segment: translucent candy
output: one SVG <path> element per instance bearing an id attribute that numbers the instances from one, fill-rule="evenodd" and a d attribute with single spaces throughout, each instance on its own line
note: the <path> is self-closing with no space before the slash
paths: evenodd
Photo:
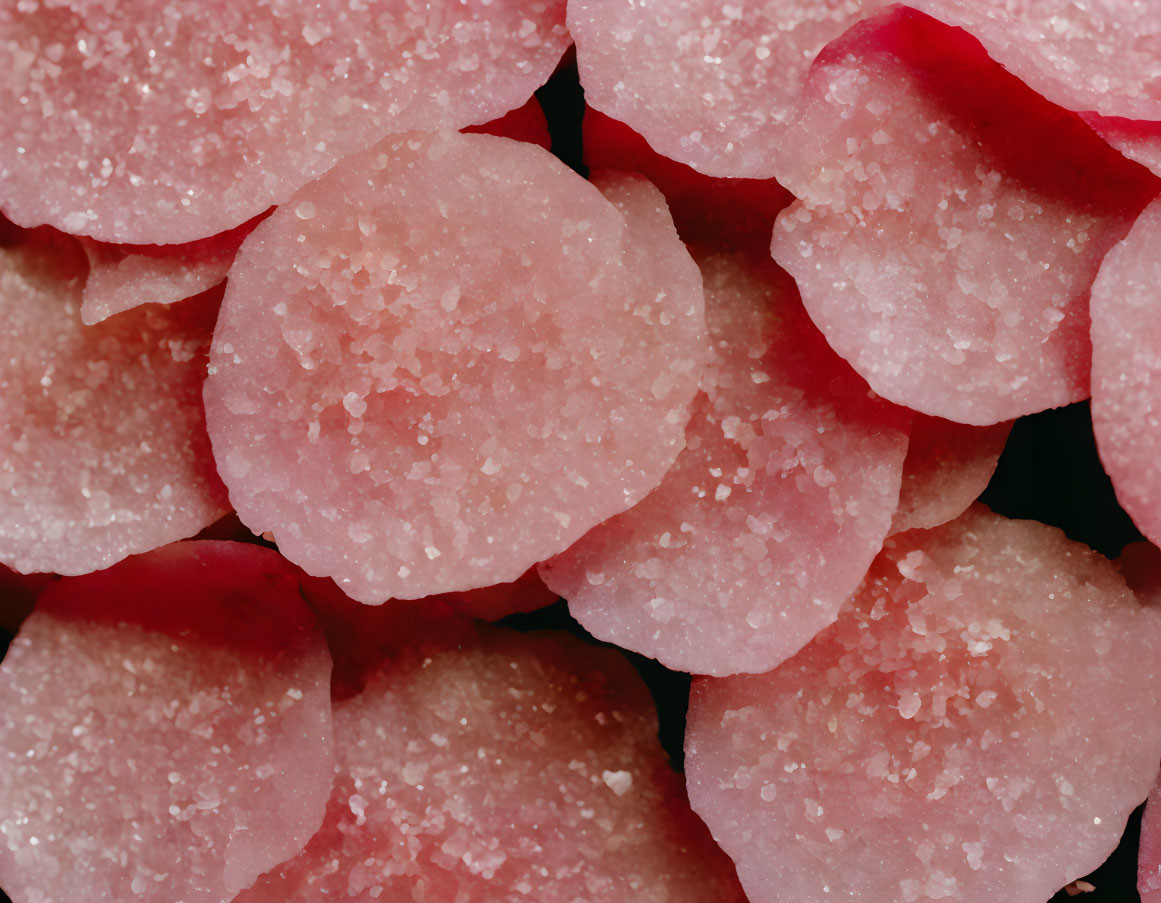
<path id="1" fill-rule="evenodd" d="M 965 511 L 987 486 L 994 472 L 1011 428 L 1012 423 L 1002 423 L 987 427 L 974 427 L 917 414 L 911 424 L 907 456 L 904 466 L 899 505 L 892 522 L 892 533 L 917 528 L 929 529 L 952 520 Z"/>
<path id="2" fill-rule="evenodd" d="M 0 668 L 0 834 L 0 883 L 15 901 L 65 902 L 223 903 L 274 865 L 299 852 L 320 825 L 333 779 L 329 685 L 331 662 L 320 631 L 301 598 L 293 570 L 272 551 L 235 543 L 194 542 L 174 544 L 91 575 L 54 582 L 43 592 Z"/>
<path id="3" fill-rule="evenodd" d="M 564 26 L 564 0 L 499 0 L 467 3 L 456 0 L 314 3 L 268 0 L 122 0 L 116 3 L 63 0 L 59 2 L 6 4 L 0 11 L 0 69 L 8 75 L 0 92 L 0 208 L 21 225 L 49 224 L 104 241 L 165 244 L 186 242 L 223 232 L 284 201 L 345 156 L 363 150 L 390 134 L 482 123 L 523 104 L 551 73 L 570 42 Z"/>
<path id="4" fill-rule="evenodd" d="M 1141 164 L 1157 175 L 1161 175 L 1161 122 L 1139 121 L 1115 117 L 1103 117 L 1097 114 L 1086 113 L 1081 116 L 1099 135 L 1128 158 Z"/>
<path id="5" fill-rule="evenodd" d="M 454 645 L 412 645 L 374 676 L 363 693 L 335 705 L 336 748 L 341 763 L 324 826 L 299 857 L 273 870 L 235 903 L 314 903 L 321 899 L 457 901 L 463 903 L 584 900 L 588 903 L 745 903 L 732 866 L 688 807 L 680 781 L 657 742 L 657 720 L 646 689 L 617 651 L 598 649 L 561 634 L 525 634 L 480 628 L 480 639 Z"/>
<path id="6" fill-rule="evenodd" d="M 1052 107 L 987 58 L 973 40 L 924 17 L 902 11 L 859 27 L 812 72 L 798 141 L 800 158 L 784 182 L 802 200 L 779 214 L 771 253 L 797 280 L 806 308 L 832 345 L 884 397 L 924 413 L 971 424 L 986 425 L 1085 398 L 1089 389 L 1088 293 L 1104 254 L 1128 229 L 1138 212 L 1161 188 L 1157 179 L 1111 150 L 1075 116 Z"/>
<path id="7" fill-rule="evenodd" d="M 700 258 L 713 354 L 686 437 L 686 448 L 659 487 L 637 506 L 593 529 L 573 547 L 540 567 L 546 583 L 569 601 L 570 611 L 594 635 L 658 659 L 671 668 L 718 675 L 769 670 L 796 652 L 835 617 L 880 550 L 898 503 L 909 414 L 871 396 L 864 381 L 833 353 L 803 313 L 791 280 L 767 261 L 763 268 L 740 255 L 711 254 Z"/>
<path id="8" fill-rule="evenodd" d="M 0 388 L 0 561 L 19 571 L 83 574 L 197 532 L 227 511 L 226 493 L 216 474 L 205 429 L 200 389 L 217 304 L 196 302 L 133 311 L 98 326 L 84 327 L 80 318 L 83 254 L 72 244 L 52 245 L 27 235 L 23 244 L 0 249 Z"/>
<path id="9" fill-rule="evenodd" d="M 514 580 L 535 563 L 564 549 L 595 524 L 631 506 L 657 484 L 679 452 L 704 353 L 704 312 L 699 273 L 675 234 L 660 194 L 643 179 L 625 176 L 601 182 L 607 198 L 538 147 L 492 136 L 447 134 L 394 140 L 348 160 L 271 216 L 247 240 L 232 271 L 215 335 L 206 390 L 207 415 L 219 467 L 241 519 L 256 532 L 272 531 L 282 552 L 313 575 L 334 577 L 348 596 L 371 603 L 464 590 Z"/>
<path id="10" fill-rule="evenodd" d="M 751 902 L 1002 900 L 1006 903 L 1042 903 L 1056 890 L 1099 865 L 1117 844 L 1131 810 L 1149 793 L 1161 759 L 1161 669 L 1147 666 L 1161 655 L 1161 610 L 1140 605 L 1107 560 L 1041 523 L 1007 520 L 976 505 L 958 519 L 934 530 L 905 532 L 890 539 L 850 608 L 799 655 L 768 675 L 694 679 L 687 730 L 686 770 L 691 802 L 734 861 Z"/>
<path id="11" fill-rule="evenodd" d="M 1093 428 L 1101 461 L 1112 482 L 1119 501 L 1141 532 L 1155 543 L 1161 542 L 1161 461 L 1157 454 L 1161 408 L 1161 273 L 1161 201 L 1156 201 L 1145 210 L 1126 239 L 1106 256 L 1093 288 L 1091 305 L 1093 354 L 1092 407 Z"/>

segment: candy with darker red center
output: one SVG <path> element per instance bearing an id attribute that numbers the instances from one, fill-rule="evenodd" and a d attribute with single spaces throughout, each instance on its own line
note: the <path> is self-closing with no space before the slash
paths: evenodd
<path id="1" fill-rule="evenodd" d="M 89 271 L 85 280 L 82 298 L 81 319 L 90 326 L 116 314 L 149 303 L 170 304 L 207 292 L 223 281 L 241 243 L 261 218 L 255 218 L 239 227 L 205 239 L 180 245 L 115 245 L 82 238 L 81 243 L 89 262 Z"/>
<path id="2" fill-rule="evenodd" d="M 641 173 L 657 186 L 665 196 L 679 234 L 684 241 L 719 248 L 740 248 L 766 255 L 776 214 L 793 200 L 792 196 L 774 180 L 713 178 L 659 154 L 639 135 L 626 125 L 592 108 L 586 108 L 583 120 L 584 163 L 592 169 L 617 169 Z"/>
<path id="3" fill-rule="evenodd" d="M 222 232 L 285 200 L 345 156 L 364 149 L 390 134 L 482 123 L 522 104 L 548 77 L 568 45 L 563 0 L 460 2 L 456 0 L 301 4 L 285 0 L 226 2 L 133 0 L 112 4 L 65 0 L 59 3 L 7 5 L 0 13 L 0 68 L 8 74 L 0 96 L 0 207 L 21 225 L 49 224 L 108 242 L 185 242 Z"/>
<path id="4" fill-rule="evenodd" d="M 987 58 L 975 40 L 906 10 L 860 25 L 812 71 L 799 137 L 801 157 L 784 182 L 802 199 L 779 215 L 772 244 L 773 256 L 796 277 L 807 310 L 835 349 L 884 397 L 922 412 L 981 426 L 1087 397 L 1090 353 L 1087 298 L 1103 254 L 1122 236 L 1161 182 L 1102 143 L 1076 116 L 1049 105 Z"/>
<path id="5" fill-rule="evenodd" d="M 657 719 L 647 690 L 620 654 L 552 633 L 524 634 L 480 627 L 479 638 L 444 644 L 416 644 L 385 665 L 360 695 L 335 704 L 336 751 L 340 763 L 324 826 L 301 855 L 264 876 L 236 903 L 314 903 L 319 899 L 446 900 L 477 903 L 524 900 L 665 903 L 744 902 L 731 864 L 690 809 L 680 781 L 657 741 Z"/>
<path id="6" fill-rule="evenodd" d="M 0 668 L 0 751 L 6 764 L 0 775 L 0 883 L 14 899 L 58 903 L 75 900 L 216 903 L 229 900 L 267 869 L 300 851 L 321 823 L 333 778 L 329 683 L 331 662 L 323 637 L 299 593 L 295 573 L 275 552 L 237 543 L 191 542 L 173 544 L 95 574 L 54 582 L 42 594 Z"/>
<path id="7" fill-rule="evenodd" d="M 892 522 L 892 532 L 921 528 L 928 529 L 950 521 L 966 510 L 987 486 L 995 470 L 1012 424 L 1002 423 L 986 427 L 975 427 L 917 414 L 912 421 L 898 508 Z"/>
<path id="8" fill-rule="evenodd" d="M 215 299 L 137 310 L 97 326 L 85 327 L 80 318 L 83 254 L 69 243 L 50 245 L 37 236 L 25 236 L 22 244 L 0 249 L 0 386 L 0 561 L 22 572 L 86 573 L 199 531 L 227 510 L 226 493 L 215 473 L 200 395 L 216 305 Z"/>
<path id="9" fill-rule="evenodd" d="M 695 679 L 688 722 L 686 767 L 691 802 L 735 861 L 751 902 L 982 900 L 1035 903 L 1099 865 L 1116 845 L 1131 810 L 1149 793 L 1161 755 L 1161 611 L 1140 604 L 1107 560 L 1041 523 L 1006 520 L 977 505 L 953 522 L 930 531 L 912 531 L 890 538 L 854 601 L 834 625 L 794 658 L 769 675 Z"/>
<path id="10" fill-rule="evenodd" d="M 1092 291 L 1092 340 L 1093 344 L 1092 409 L 1093 428 L 1101 461 L 1113 484 L 1119 501 L 1136 525 L 1154 543 L 1161 542 L 1161 462 L 1157 457 L 1158 415 L 1161 410 L 1161 330 L 1157 329 L 1161 310 L 1161 262 L 1157 250 L 1161 245 L 1161 201 L 1156 201 L 1144 211 L 1126 238 L 1106 256 Z"/>
<path id="11" fill-rule="evenodd" d="M 671 668 L 718 675 L 767 671 L 795 653 L 834 618 L 881 548 L 897 505 L 907 441 L 908 413 L 870 395 L 865 382 L 831 351 L 802 310 L 791 280 L 767 260 L 763 266 L 737 254 L 700 254 L 712 354 L 686 435 L 686 448 L 659 487 L 634 508 L 596 527 L 565 553 L 540 566 L 547 584 L 569 601 L 570 611 L 592 634 L 660 660 Z"/>
<path id="12" fill-rule="evenodd" d="M 566 548 L 592 526 L 635 503 L 657 484 L 680 450 L 704 352 L 704 317 L 700 275 L 674 232 L 662 197 L 643 179 L 626 175 L 601 182 L 606 197 L 538 147 L 491 136 L 445 133 L 394 139 L 345 162 L 270 217 L 246 241 L 232 270 L 214 340 L 205 404 L 218 465 L 240 518 L 256 532 L 271 530 L 282 552 L 312 574 L 333 576 L 348 596 L 371 603 L 470 589 L 516 579 L 534 564 Z"/>

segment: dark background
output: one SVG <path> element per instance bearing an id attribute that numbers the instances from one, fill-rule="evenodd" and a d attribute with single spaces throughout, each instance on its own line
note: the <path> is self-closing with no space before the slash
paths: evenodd
<path id="1" fill-rule="evenodd" d="M 982 499 L 996 512 L 1014 518 L 1029 518 L 1059 527 L 1071 538 L 1114 558 L 1126 543 L 1142 538 L 1118 504 L 1096 454 L 1086 402 L 1024 418 L 1015 425 L 996 472 Z M 583 172 L 581 138 L 583 96 L 573 68 L 565 67 L 537 94 L 549 120 L 554 153 L 573 168 Z M 688 674 L 670 671 L 654 661 L 632 653 L 626 653 L 649 686 L 659 709 L 662 743 L 679 770 L 683 764 L 682 742 L 690 682 Z M 1051 903 L 1077 899 L 1087 903 L 1134 903 L 1140 899 L 1136 891 L 1136 852 L 1141 809 L 1131 816 L 1123 842 L 1107 862 L 1086 879 L 1097 888 L 1091 893 L 1075 898 L 1061 891 Z M 596 643 L 570 616 L 562 601 L 533 614 L 512 616 L 503 623 L 519 629 L 562 628 Z M 0 649 L 11 639 L 0 630 Z M 0 903 L 11 903 L 1 890 Z"/>

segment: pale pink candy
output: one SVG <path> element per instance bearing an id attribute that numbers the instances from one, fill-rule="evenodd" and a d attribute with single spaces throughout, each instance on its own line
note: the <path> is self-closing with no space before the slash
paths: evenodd
<path id="1" fill-rule="evenodd" d="M 389 3 L 192 0 L 124 0 L 114 3 L 62 0 L 53 3 L 5 5 L 0 11 L 0 68 L 7 74 L 0 96 L 0 202 L 7 216 L 26 226 L 44 223 L 109 242 L 179 244 L 225 231 L 284 201 L 339 160 L 395 133 L 482 124 L 521 104 L 548 78 L 568 45 L 563 0 L 501 0 L 465 3 L 458 0 L 399 0 Z"/>
<path id="2" fill-rule="evenodd" d="M 798 656 L 768 675 L 695 679 L 687 727 L 687 778 L 692 803 L 737 865 L 751 903 L 846 901 L 1002 900 L 1006 903 L 1043 903 L 1054 891 L 1099 865 L 1116 846 L 1130 812 L 1144 799 L 1157 774 L 1161 747 L 1161 611 L 1141 606 L 1107 560 L 1044 524 L 1006 520 L 977 505 L 949 525 L 892 536 L 849 609 Z"/>
<path id="3" fill-rule="evenodd" d="M 1161 903 L 1161 783 L 1157 783 L 1150 793 L 1141 823 L 1138 853 L 1138 873 L 1137 888 L 1140 894 L 1141 903 Z"/>
<path id="4" fill-rule="evenodd" d="M 551 150 L 551 138 L 545 113 L 536 97 L 532 97 L 522 106 L 510 111 L 503 116 L 490 122 L 465 128 L 464 132 L 496 135 L 538 145 L 547 150 Z"/>
<path id="5" fill-rule="evenodd" d="M 780 178 L 798 149 L 788 135 L 810 67 L 825 47 L 852 26 L 891 4 L 879 0 L 767 0 L 757 3 L 672 0 L 661 5 L 610 0 L 573 0 L 568 7 L 568 24 L 577 46 L 578 64 L 588 103 L 639 132 L 661 153 L 713 176 Z M 1161 57 L 1161 1 L 1062 5 L 1052 0 L 914 0 L 910 5 L 953 26 L 961 26 L 981 40 L 991 56 L 1042 95 L 1070 109 L 1143 119 L 1161 119 L 1161 86 L 1155 61 Z"/>
<path id="6" fill-rule="evenodd" d="M 333 779 L 329 681 L 331 663 L 321 633 L 301 598 L 293 570 L 272 551 L 237 543 L 183 542 L 128 560 L 100 573 L 56 582 L 44 591 L 0 668 L 0 834 L 0 885 L 21 903 L 175 903 L 224 903 L 274 865 L 298 853 L 321 824 Z"/>
<path id="7" fill-rule="evenodd" d="M 1082 399 L 1089 393 L 1088 293 L 1104 253 L 1121 237 L 1161 182 L 1101 142 L 1077 117 L 1047 104 L 989 59 L 970 37 L 912 13 L 901 12 L 861 26 L 812 73 L 798 139 L 803 156 L 785 182 L 802 200 L 779 214 L 771 252 L 796 278 L 807 310 L 835 349 L 884 397 L 924 413 L 981 426 Z"/>
<path id="8" fill-rule="evenodd" d="M 994 472 L 1012 426 L 1010 422 L 984 427 L 975 427 L 917 414 L 912 421 L 907 456 L 904 466 L 899 505 L 892 522 L 891 532 L 920 528 L 928 529 L 950 521 L 965 511 L 987 486 Z"/>
<path id="9" fill-rule="evenodd" d="M 96 324 L 114 315 L 147 303 L 171 304 L 207 291 L 223 281 L 241 243 L 257 223 L 256 219 L 227 232 L 183 245 L 112 245 L 85 238 L 81 242 L 89 262 L 89 271 L 84 284 L 81 313 L 82 321 L 88 325 Z"/>
<path id="10" fill-rule="evenodd" d="M 481 640 L 450 647 L 417 646 L 403 652 L 375 676 L 361 695 L 335 705 L 336 750 L 341 765 L 324 826 L 298 858 L 271 871 L 235 903 L 312 903 L 324 899 L 509 903 L 517 901 L 584 901 L 588 903 L 745 903 L 732 866 L 688 807 L 680 780 L 657 741 L 657 719 L 647 690 L 618 652 L 594 648 L 565 635 L 525 634 L 480 628 Z"/>
<path id="11" fill-rule="evenodd" d="M 913 5 L 976 36 L 995 60 L 1041 95 L 1068 109 L 1136 119 L 1161 119 L 1161 81 L 1157 64 L 1161 56 L 1161 1 L 1153 0 L 1129 3 L 1113 0 L 1062 3 L 1056 0 L 918 0 Z"/>
<path id="12" fill-rule="evenodd" d="M 215 455 L 237 512 L 255 532 L 272 531 L 282 552 L 312 574 L 334 577 L 346 593 L 363 602 L 419 597 L 515 580 L 536 562 L 560 552 L 600 521 L 633 505 L 658 483 L 679 452 L 704 353 L 703 299 L 699 274 L 673 229 L 661 194 L 640 177 L 622 176 L 601 183 L 610 200 L 539 147 L 492 136 L 443 133 L 437 136 L 404 136 L 349 159 L 274 214 L 245 243 L 231 273 L 213 344 L 205 401 Z"/>
<path id="13" fill-rule="evenodd" d="M 715 0 L 678 0 L 660 5 L 612 0 L 571 0 L 568 5 L 568 26 L 577 46 L 577 61 L 587 104 L 638 131 L 659 153 L 709 175 L 766 179 L 779 176 L 788 126 L 795 120 L 799 95 L 811 62 L 821 49 L 864 15 L 864 2 L 773 0 L 761 3 L 722 3 Z"/>
<path id="14" fill-rule="evenodd" d="M 1141 823 L 1138 856 L 1138 888 L 1142 903 L 1161 903 L 1161 782 L 1153 786 Z M 1127 544 L 1115 564 L 1141 602 L 1152 607 L 1161 607 L 1161 550 L 1150 543 L 1143 541 Z"/>
<path id="15" fill-rule="evenodd" d="M 805 316 L 790 278 L 767 261 L 763 267 L 739 255 L 699 255 L 713 356 L 701 383 L 703 390 L 687 430 L 686 448 L 659 487 L 633 509 L 596 527 L 569 550 L 540 567 L 547 584 L 568 600 L 571 612 L 593 635 L 656 658 L 671 668 L 718 675 L 767 671 L 792 655 L 833 620 L 881 548 L 898 501 L 909 417 L 897 408 L 871 396 L 865 383 L 832 351 Z"/>
<path id="16" fill-rule="evenodd" d="M 1093 345 L 1092 410 L 1093 428 L 1101 461 L 1111 480 L 1119 502 L 1143 534 L 1155 543 L 1161 542 L 1161 458 L 1156 454 L 1161 437 L 1161 258 L 1161 199 L 1148 206 L 1124 241 L 1107 255 L 1092 291 L 1092 339 Z"/>
<path id="17" fill-rule="evenodd" d="M 227 511 L 226 493 L 214 469 L 200 395 L 216 305 L 195 302 L 130 312 L 100 326 L 84 327 L 80 318 L 83 254 L 70 244 L 52 247 L 29 236 L 23 245 L 0 249 L 0 384 L 0 562 L 23 572 L 86 573 L 199 531 Z"/>

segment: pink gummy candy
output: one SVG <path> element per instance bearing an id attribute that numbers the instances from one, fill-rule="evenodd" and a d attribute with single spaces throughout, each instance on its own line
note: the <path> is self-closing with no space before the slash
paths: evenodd
<path id="1" fill-rule="evenodd" d="M 712 352 L 681 456 L 657 489 L 635 507 L 595 528 L 569 550 L 540 567 L 547 585 L 567 599 L 572 613 L 592 634 L 655 658 L 672 668 L 716 675 L 767 671 L 792 655 L 832 621 L 881 548 L 896 509 L 907 442 L 907 414 L 871 396 L 865 383 L 832 352 L 804 314 L 789 277 L 767 261 L 763 268 L 739 255 L 712 254 L 700 258 Z"/>
<path id="2" fill-rule="evenodd" d="M 523 634 L 481 627 L 479 640 L 444 647 L 414 646 L 381 670 L 360 695 L 334 705 L 338 777 L 323 827 L 299 857 L 271 871 L 235 903 L 314 903 L 321 899 L 456 901 L 460 903 L 514 903 L 527 900 L 597 903 L 745 903 L 732 866 L 688 807 L 680 781 L 657 742 L 657 720 L 647 690 L 618 652 L 597 649 L 565 635 Z"/>
<path id="3" fill-rule="evenodd" d="M 1152 788 L 1142 819 L 1138 853 L 1138 875 L 1137 888 L 1140 895 L 1141 903 L 1161 903 L 1161 781 Z"/>
<path id="4" fill-rule="evenodd" d="M 483 123 L 523 103 L 550 74 L 568 45 L 563 0 L 340 2 L 316 3 L 204 0 L 94 2 L 63 0 L 54 3 L 6 4 L 0 11 L 0 69 L 7 75 L 0 93 L 0 208 L 21 225 L 49 224 L 108 242 L 180 243 L 223 232 L 282 202 L 343 157 L 366 148 L 390 134 Z"/>
<path id="5" fill-rule="evenodd" d="M 1116 117 L 1105 117 L 1091 113 L 1086 113 L 1081 116 L 1091 128 L 1111 145 L 1128 158 L 1141 164 L 1157 175 L 1161 175 L 1161 122 L 1139 121 Z"/>
<path id="6" fill-rule="evenodd" d="M 1101 461 L 1113 484 L 1120 503 L 1143 534 L 1155 543 L 1161 542 L 1161 460 L 1157 454 L 1161 408 L 1161 331 L 1158 327 L 1161 305 L 1161 201 L 1156 201 L 1143 212 L 1127 237 L 1106 256 L 1092 291 L 1092 412 L 1093 428 Z"/>
<path id="7" fill-rule="evenodd" d="M 812 72 L 798 138 L 803 156 L 786 183 L 801 200 L 779 214 L 771 253 L 797 280 L 807 309 L 833 346 L 882 396 L 920 412 L 981 426 L 1082 399 L 1088 395 L 1088 292 L 1104 254 L 1125 232 L 1161 182 L 1105 145 L 1074 115 L 1048 105 L 985 56 L 977 42 L 928 18 L 902 11 L 860 26 Z"/>
<path id="8" fill-rule="evenodd" d="M 1006 520 L 976 505 L 950 525 L 892 536 L 849 609 L 798 656 L 768 675 L 695 679 L 686 733 L 687 777 L 692 803 L 735 862 L 751 903 L 845 901 L 1002 900 L 1008 903 L 1043 903 L 1054 891 L 1097 866 L 1116 846 L 1129 813 L 1149 793 L 1161 757 L 1161 611 L 1140 604 L 1107 560 L 1041 523 Z"/>
<path id="9" fill-rule="evenodd" d="M 92 575 L 55 582 L 44 591 L 0 668 L 0 835 L 0 883 L 14 900 L 32 903 L 175 903 L 224 903 L 274 865 L 298 853 L 321 824 L 333 777 L 329 681 L 331 662 L 320 631 L 301 598 L 293 570 L 273 551 L 235 543 L 176 543 Z"/>
<path id="10" fill-rule="evenodd" d="M 572 0 L 568 6 L 568 24 L 577 46 L 577 60 L 588 103 L 641 133 L 658 152 L 710 175 L 757 178 L 780 177 L 796 151 L 787 138 L 810 67 L 824 48 L 857 22 L 891 5 L 883 0 L 817 3 L 804 0 L 767 0 L 761 3 L 726 3 L 692 0 L 661 5 L 620 0 Z M 909 5 L 978 37 L 994 59 L 1040 94 L 1069 109 L 1131 118 L 1161 120 L 1161 87 L 1156 76 L 1156 60 L 1161 57 L 1161 3 L 1061 3 L 1050 0 L 914 0 Z"/>
<path id="11" fill-rule="evenodd" d="M 195 302 L 132 311 L 99 326 L 85 327 L 80 318 L 83 254 L 72 244 L 53 245 L 27 235 L 23 244 L 0 249 L 0 310 L 6 326 L 0 335 L 0 490 L 0 561 L 22 572 L 86 573 L 199 531 L 227 510 L 226 493 L 214 470 L 200 396 L 216 304 Z"/>
<path id="12" fill-rule="evenodd" d="M 892 533 L 919 528 L 928 529 L 952 520 L 965 511 L 987 486 L 994 472 L 1012 426 L 1010 422 L 984 427 L 975 427 L 917 414 L 912 421 L 898 508 L 892 522 Z"/>
<path id="13" fill-rule="evenodd" d="M 765 179 L 779 177 L 787 128 L 796 118 L 798 99 L 810 63 L 822 48 L 862 16 L 864 3 L 807 3 L 802 0 L 776 0 L 760 3 L 725 3 L 695 0 L 658 5 L 620 0 L 572 0 L 568 5 L 568 26 L 577 46 L 577 61 L 587 104 L 638 131 L 659 153 L 709 175 Z"/>
<path id="14" fill-rule="evenodd" d="M 661 195 L 641 178 L 623 176 L 601 182 L 608 199 L 538 147 L 492 136 L 446 133 L 398 138 L 349 159 L 274 214 L 245 242 L 232 271 L 215 335 L 206 390 L 207 415 L 217 460 L 237 512 L 255 532 L 272 531 L 282 552 L 311 574 L 333 576 L 348 595 L 363 602 L 419 597 L 513 581 L 535 563 L 563 550 L 598 522 L 633 505 L 658 483 L 680 450 L 704 352 L 704 313 L 699 273 L 675 234 Z"/>
<path id="15" fill-rule="evenodd" d="M 81 242 L 89 261 L 89 272 L 84 284 L 81 312 L 82 321 L 90 326 L 116 314 L 148 303 L 171 304 L 208 291 L 223 281 L 241 243 L 261 219 L 256 218 L 230 231 L 183 245 L 122 245 L 108 244 L 85 238 Z"/>

